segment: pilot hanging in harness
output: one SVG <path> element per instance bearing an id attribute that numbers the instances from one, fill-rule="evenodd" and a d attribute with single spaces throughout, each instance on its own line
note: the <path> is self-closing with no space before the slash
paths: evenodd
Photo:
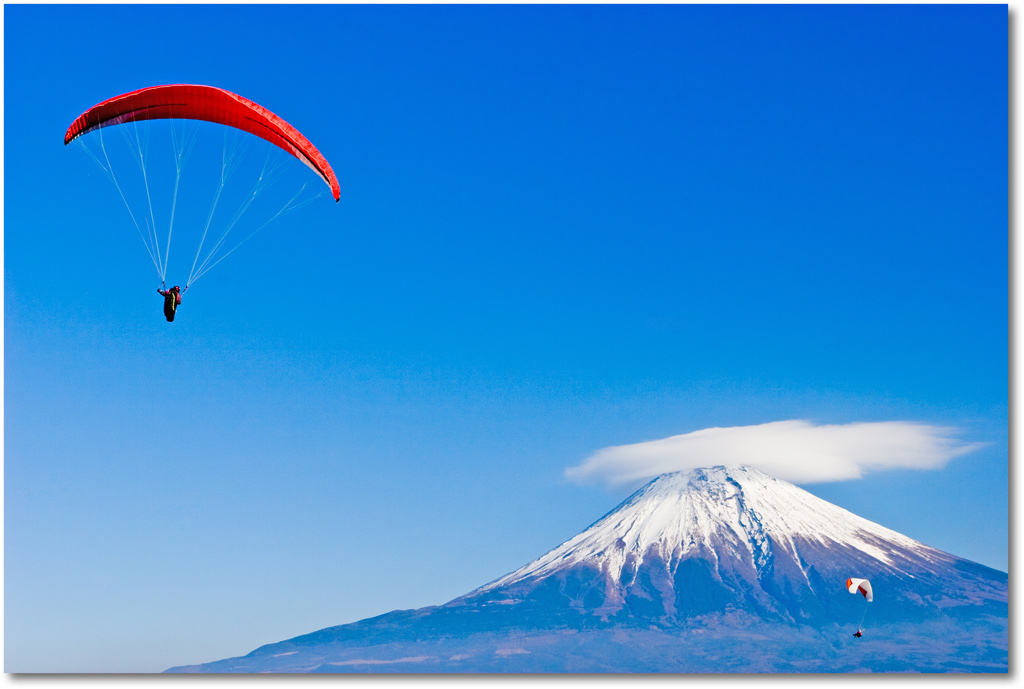
<path id="1" fill-rule="evenodd" d="M 164 308 L 164 313 L 168 322 L 173 322 L 177 306 L 181 304 L 181 292 L 178 286 L 174 286 L 168 290 L 157 289 L 158 293 L 165 297 Z"/>

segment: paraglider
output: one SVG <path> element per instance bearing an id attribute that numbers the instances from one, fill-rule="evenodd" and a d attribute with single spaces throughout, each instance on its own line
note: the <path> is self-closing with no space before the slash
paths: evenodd
<path id="1" fill-rule="evenodd" d="M 199 246 L 183 288 L 157 289 L 165 299 L 165 316 L 170 323 L 183 295 L 194 282 L 275 219 L 330 192 L 336 202 L 340 200 L 340 184 L 328 161 L 305 136 L 279 116 L 247 98 L 218 87 L 189 84 L 173 84 L 147 87 L 110 98 L 91 107 L 74 120 L 65 133 L 65 145 L 78 142 L 114 183 L 157 271 L 161 286 L 165 286 L 176 209 L 180 224 L 195 228 Z M 201 131 L 209 132 L 211 137 L 217 139 L 223 129 L 224 151 L 207 146 L 200 156 L 213 172 L 193 175 L 193 182 L 206 185 L 210 193 L 202 203 L 179 202 L 179 188 L 190 187 L 181 174 Z M 263 193 L 282 178 L 302 172 L 288 161 L 295 158 L 314 174 L 306 174 L 300 189 L 282 204 Z M 256 145 L 252 159 L 266 155 L 265 162 L 242 165 L 240 177 L 255 180 L 249 194 L 241 184 L 235 198 L 225 184 L 239 166 L 251 140 L 250 134 L 272 145 Z M 168 120 L 153 130 L 171 137 L 173 155 L 149 159 L 149 121 Z M 104 142 L 103 130 L 109 126 L 120 130 L 128 148 L 127 161 L 119 160 L 111 142 Z M 225 241 L 232 229 L 250 222 L 254 225 L 233 247 Z M 162 241 L 156 229 L 166 227 L 166 241 Z M 86 141 L 93 141 L 100 150 L 92 151 Z M 169 221 L 159 219 L 169 207 Z M 136 179 L 137 190 L 124 186 Z M 141 175 L 128 174 L 136 164 Z M 219 206 L 228 206 L 228 212 L 217 213 Z M 308 187 L 313 198 L 303 196 Z M 212 237 L 203 254 L 208 234 Z M 160 165 L 169 165 L 166 173 Z"/>
<path id="2" fill-rule="evenodd" d="M 867 579 L 853 578 L 848 578 L 846 582 L 846 587 L 850 594 L 861 594 L 868 603 L 873 602 L 873 591 L 870 583 Z M 854 637 L 861 638 L 863 634 L 861 626 L 866 615 L 867 608 L 865 607 L 861 620 L 858 624 L 858 629 L 853 635 Z"/>

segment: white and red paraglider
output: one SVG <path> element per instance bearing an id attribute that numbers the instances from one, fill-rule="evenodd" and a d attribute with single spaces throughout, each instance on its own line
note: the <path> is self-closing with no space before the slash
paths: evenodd
<path id="1" fill-rule="evenodd" d="M 867 579 L 853 578 L 848 578 L 846 582 L 846 587 L 850 594 L 861 594 L 865 599 L 869 603 L 873 601 L 873 591 L 870 583 Z M 861 627 L 866 613 L 867 609 L 866 606 L 857 630 L 853 635 L 858 638 L 862 637 L 863 631 Z"/>

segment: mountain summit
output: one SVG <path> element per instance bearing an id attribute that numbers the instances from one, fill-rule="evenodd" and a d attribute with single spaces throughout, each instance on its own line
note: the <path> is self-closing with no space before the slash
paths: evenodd
<path id="1" fill-rule="evenodd" d="M 577 536 L 525 566 L 444 605 L 391 613 L 265 646 L 243 657 L 169 670 L 179 672 L 742 672 L 949 671 L 1006 672 L 1008 667 L 1008 575 L 930 547 L 856 515 L 750 467 L 717 467 L 660 475 Z M 849 577 L 869 578 L 875 592 L 872 603 L 848 593 L 844 584 Z M 863 638 L 851 635 L 863 623 Z"/>

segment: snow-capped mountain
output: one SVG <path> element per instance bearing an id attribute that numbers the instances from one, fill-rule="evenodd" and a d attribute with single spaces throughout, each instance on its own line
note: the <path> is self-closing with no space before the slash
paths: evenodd
<path id="1" fill-rule="evenodd" d="M 987 600 L 988 594 L 1005 599 L 1005 588 L 970 573 L 975 570 L 966 561 L 923 544 L 828 503 L 795 486 L 748 467 L 716 468 L 668 474 L 656 478 L 588 529 L 533 562 L 458 600 L 521 596 L 551 579 L 586 581 L 592 609 L 597 616 L 652 617 L 662 622 L 683 619 L 692 614 L 720 609 L 724 603 L 756 610 L 760 616 L 795 622 L 814 620 L 824 623 L 859 603 L 847 596 L 843 583 L 853 575 L 873 580 L 886 606 L 872 606 L 872 617 L 890 619 L 929 613 L 921 594 L 940 597 L 945 606 Z"/>
<path id="2" fill-rule="evenodd" d="M 949 671 L 1007 671 L 1007 575 L 935 549 L 858 516 L 750 467 L 716 467 L 657 477 L 586 530 L 527 565 L 442 606 L 395 612 L 263 647 L 244 657 L 170 670 L 180 672 L 502 672 L 554 672 Z M 849 577 L 869 578 L 875 591 L 873 603 L 848 593 L 844 584 Z M 863 623 L 865 637 L 851 637 Z"/>

